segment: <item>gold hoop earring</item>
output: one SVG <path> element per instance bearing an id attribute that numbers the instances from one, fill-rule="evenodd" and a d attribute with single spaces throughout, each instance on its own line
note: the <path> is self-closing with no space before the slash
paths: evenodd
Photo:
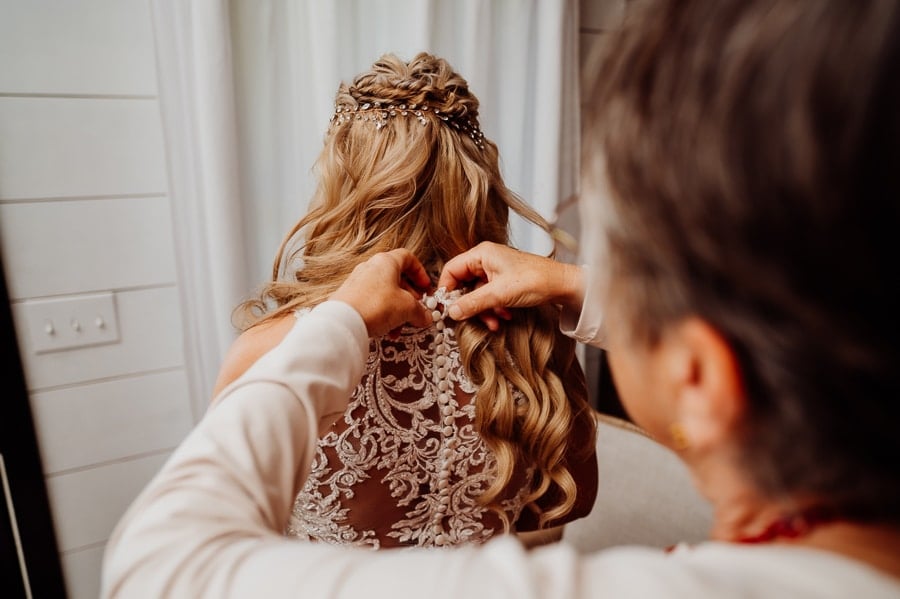
<path id="1" fill-rule="evenodd" d="M 680 423 L 675 422 L 669 425 L 669 430 L 675 451 L 686 451 L 690 446 L 690 442 L 684 428 Z"/>

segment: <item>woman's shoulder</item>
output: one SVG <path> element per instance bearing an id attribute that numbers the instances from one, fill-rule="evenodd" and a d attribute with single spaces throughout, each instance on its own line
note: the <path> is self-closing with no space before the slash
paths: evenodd
<path id="1" fill-rule="evenodd" d="M 213 391 L 213 396 L 217 395 L 222 389 L 236 379 L 263 355 L 276 346 L 293 326 L 297 317 L 292 313 L 260 323 L 242 332 L 232 343 L 227 351 L 220 367 Z"/>
<path id="2" fill-rule="evenodd" d="M 482 554 L 484 563 L 519 562 L 521 567 L 516 569 L 538 578 L 532 585 L 566 590 L 568 596 L 589 598 L 612 597 L 656 597 L 687 598 L 790 597 L 800 599 L 836 599 L 853 596 L 890 599 L 898 598 L 899 582 L 863 564 L 831 553 L 784 546 L 752 546 L 713 542 L 702 543 L 695 546 L 680 546 L 672 552 L 645 546 L 624 546 L 604 549 L 593 553 L 580 553 L 564 541 L 529 552 L 506 539 L 489 541 Z"/>
<path id="3" fill-rule="evenodd" d="M 869 598 L 892 598 L 900 596 L 900 582 L 862 562 L 829 551 L 783 544 L 749 545 L 710 541 L 692 545 L 679 545 L 669 554 L 665 565 L 660 564 L 661 572 L 711 584 L 710 590 L 720 597 L 741 596 L 748 589 L 755 589 L 769 596 L 780 596 L 820 598 L 857 596 Z"/>

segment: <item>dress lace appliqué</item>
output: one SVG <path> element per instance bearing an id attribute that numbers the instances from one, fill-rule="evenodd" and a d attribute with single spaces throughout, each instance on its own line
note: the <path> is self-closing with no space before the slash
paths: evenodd
<path id="1" fill-rule="evenodd" d="M 404 328 L 396 339 L 385 337 L 371 340 L 365 372 L 344 413 L 318 441 L 310 476 L 296 499 L 286 535 L 336 544 L 360 545 L 375 548 L 401 546 L 447 546 L 467 542 L 483 542 L 503 527 L 499 516 L 478 503 L 477 499 L 495 477 L 496 458 L 474 430 L 476 388 L 462 369 L 454 328 L 443 318 L 447 308 L 460 294 L 439 289 L 433 296 L 424 296 L 422 301 L 432 312 L 434 324 L 427 329 Z M 522 490 L 502 504 L 512 522 L 519 516 L 530 476 L 524 476 Z"/>

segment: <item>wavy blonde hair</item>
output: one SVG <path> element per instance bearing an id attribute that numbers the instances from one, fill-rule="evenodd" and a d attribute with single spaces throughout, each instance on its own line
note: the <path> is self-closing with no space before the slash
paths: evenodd
<path id="1" fill-rule="evenodd" d="M 387 118 L 382 127 L 368 120 L 333 121 L 316 164 L 319 184 L 308 213 L 286 234 L 273 265 L 272 278 L 256 297 L 240 304 L 235 312 L 237 326 L 245 328 L 327 300 L 356 266 L 378 252 L 405 247 L 436 272 L 446 260 L 484 241 L 509 244 L 508 223 L 509 209 L 549 232 L 549 224 L 505 186 L 499 170 L 497 145 L 452 126 L 453 122 L 477 125 L 479 103 L 464 80 L 445 60 L 423 52 L 407 63 L 388 53 L 350 83 L 339 85 L 335 105 L 352 109 L 374 104 L 429 106 L 421 120 L 412 115 Z M 575 356 L 574 341 L 558 333 L 559 309 L 550 306 L 519 310 L 498 334 L 490 332 L 477 318 L 455 324 L 463 368 L 477 387 L 475 428 L 497 457 L 498 475 L 479 500 L 499 513 L 507 529 L 511 525 L 500 506 L 524 468 L 533 468 L 534 482 L 524 501 L 541 527 L 568 514 L 575 505 L 577 486 L 565 458 L 580 453 L 568 444 L 576 424 L 593 436 L 594 421 L 586 399 L 585 377 Z"/>

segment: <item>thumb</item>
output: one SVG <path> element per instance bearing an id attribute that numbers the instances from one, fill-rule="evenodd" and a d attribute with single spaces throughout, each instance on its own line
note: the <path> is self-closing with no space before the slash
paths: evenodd
<path id="1" fill-rule="evenodd" d="M 413 326 L 423 328 L 431 325 L 433 321 L 430 311 L 415 297 L 411 297 L 412 301 L 410 302 L 408 307 L 405 311 L 406 321 Z"/>
<path id="2" fill-rule="evenodd" d="M 485 285 L 461 296 L 449 307 L 448 312 L 449 316 L 455 320 L 464 320 L 478 314 L 491 308 L 492 306 L 490 301 L 493 296 Z"/>

